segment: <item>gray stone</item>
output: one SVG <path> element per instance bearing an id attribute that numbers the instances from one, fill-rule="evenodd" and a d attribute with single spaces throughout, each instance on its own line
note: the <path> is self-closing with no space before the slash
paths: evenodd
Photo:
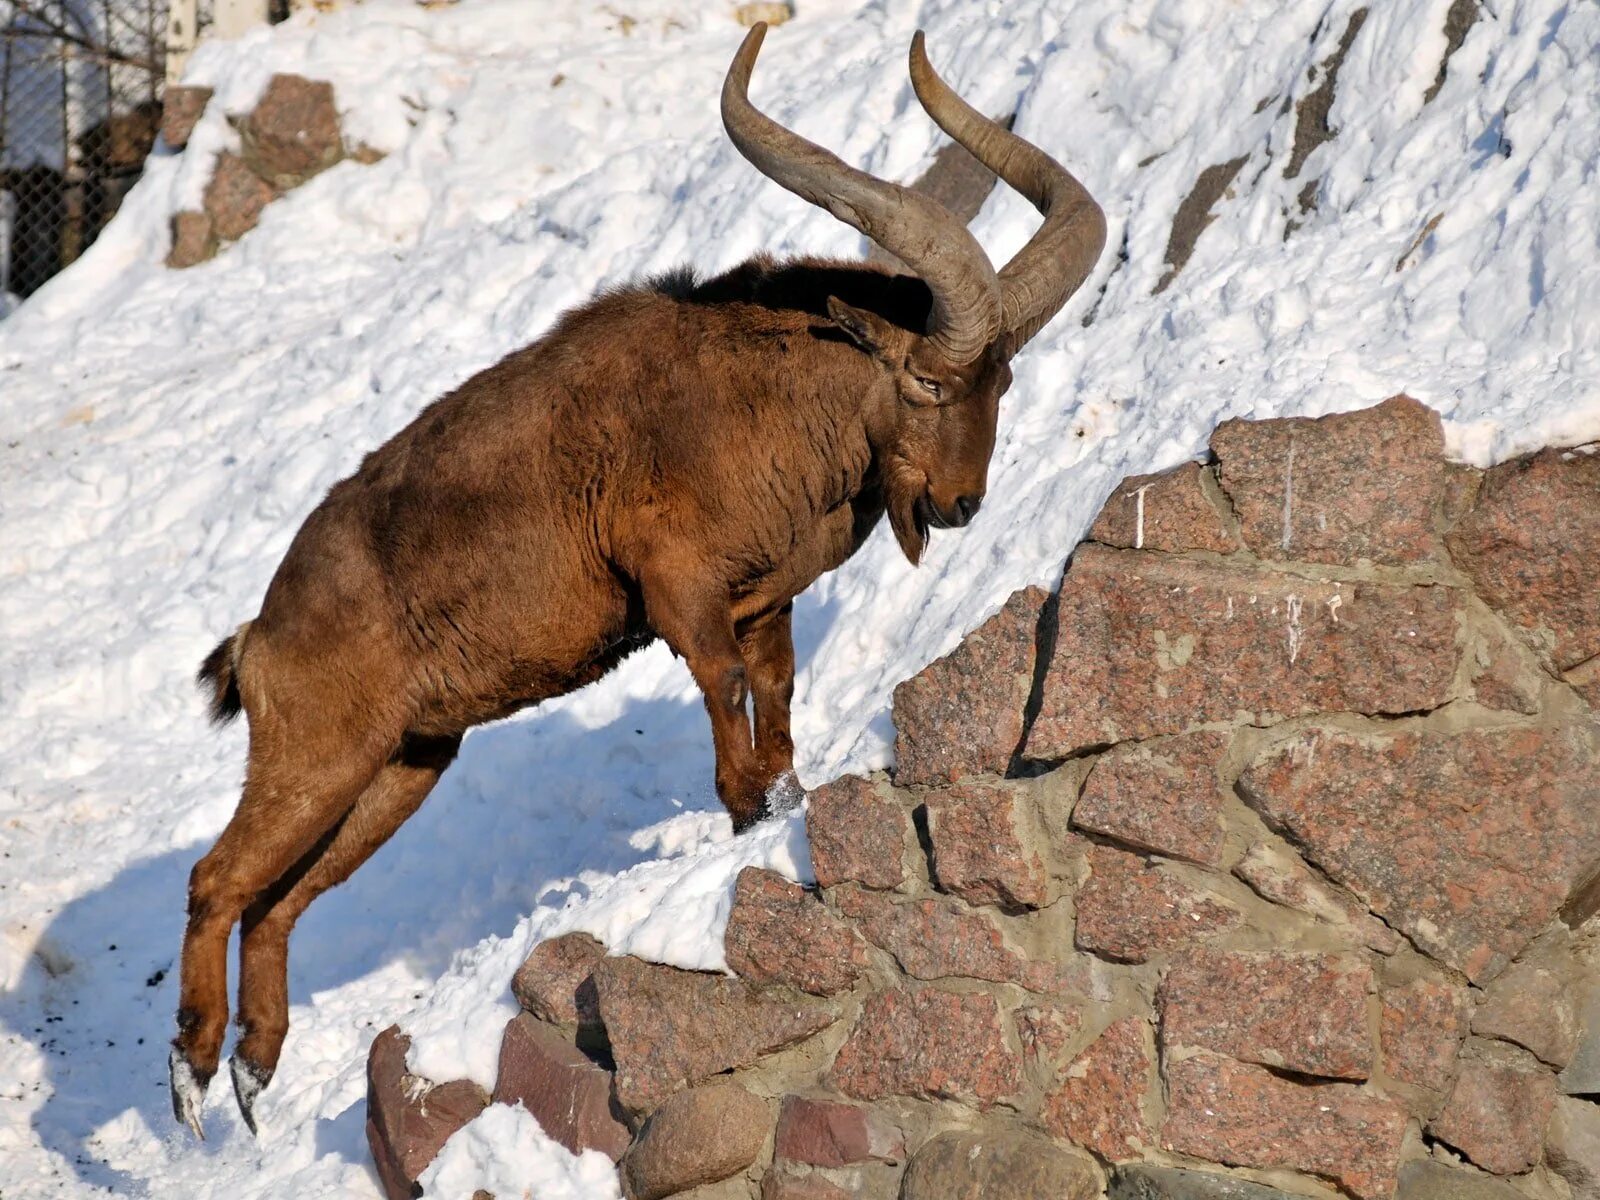
<path id="1" fill-rule="evenodd" d="M 1591 984 L 1580 1004 L 1578 1017 L 1579 1033 L 1576 1049 L 1558 1081 L 1562 1092 L 1568 1095 L 1600 1095 L 1600 984 Z"/>
<path id="2" fill-rule="evenodd" d="M 1106 1200 L 1290 1200 L 1288 1194 L 1276 1189 L 1230 1176 L 1200 1171 L 1138 1164 L 1119 1167 L 1113 1175 Z"/>
<path id="3" fill-rule="evenodd" d="M 219 249 L 211 216 L 205 212 L 185 210 L 174 214 L 171 221 L 172 241 L 166 261 L 166 266 L 177 269 L 190 267 L 213 258 Z"/>
<path id="4" fill-rule="evenodd" d="M 599 1008 L 615 1060 L 615 1097 L 631 1115 L 643 1117 L 674 1092 L 744 1065 L 804 1039 L 833 1023 L 838 1014 L 807 997 L 703 972 L 687 971 L 630 957 L 603 958 L 593 970 Z"/>
<path id="5" fill-rule="evenodd" d="M 540 942 L 513 976 L 511 988 L 523 1010 L 549 1023 L 590 1034 L 597 1045 L 604 1042 L 604 1030 L 599 1016 L 593 974 L 594 966 L 606 956 L 606 947 L 587 933 L 573 932 Z"/>
<path id="6" fill-rule="evenodd" d="M 1396 1200 L 1526 1200 L 1522 1193 L 1506 1184 L 1464 1167 L 1458 1168 L 1434 1161 L 1422 1160 L 1408 1163 L 1401 1169 Z"/>
<path id="7" fill-rule="evenodd" d="M 228 151 L 223 151 L 217 158 L 212 177 L 204 189 L 202 202 L 204 215 L 210 219 L 210 235 L 226 241 L 236 240 L 255 227 L 263 210 L 276 194 L 272 186 L 254 174 L 244 160 Z M 176 231 L 190 240 L 200 237 L 198 233 L 181 229 Z"/>
<path id="8" fill-rule="evenodd" d="M 1558 1070 L 1567 1065 L 1575 1050 L 1578 1037 L 1577 1015 L 1558 960 L 1548 964 L 1524 961 L 1514 964 L 1489 986 L 1486 996 L 1473 1018 L 1472 1029 L 1477 1035 L 1497 1038 L 1519 1044 Z"/>
<path id="9" fill-rule="evenodd" d="M 927 1141 L 914 1157 L 904 1179 L 900 1200 L 998 1200 L 1005 1197 L 1020 1200 L 1091 1200 L 1101 1194 L 1100 1171 L 1086 1154 L 1060 1146 L 1028 1132 L 1004 1128 L 974 1132 L 947 1132 Z"/>
<path id="10" fill-rule="evenodd" d="M 1560 1097 L 1546 1132 L 1546 1163 L 1572 1188 L 1572 1200 L 1600 1200 L 1600 1106 L 1581 1099 Z"/>
<path id="11" fill-rule="evenodd" d="M 1498 1175 L 1517 1175 L 1538 1164 L 1544 1135 L 1558 1097 L 1554 1077 L 1529 1054 L 1501 1042 L 1469 1043 L 1455 1085 L 1443 1109 L 1428 1122 L 1427 1131 L 1479 1167 Z"/>
<path id="12" fill-rule="evenodd" d="M 295 74 L 275 74 L 252 112 L 238 123 L 243 156 L 255 173 L 281 190 L 296 187 L 343 157 L 340 122 L 332 85 L 326 81 L 310 80 Z"/>
<path id="13" fill-rule="evenodd" d="M 176 152 L 184 149 L 194 128 L 213 93 L 213 88 L 198 86 L 177 85 L 166 88 L 163 99 L 161 134 L 168 147 Z"/>
<path id="14" fill-rule="evenodd" d="M 620 1164 L 624 1193 L 631 1200 L 656 1200 L 731 1177 L 753 1164 L 766 1141 L 772 1119 L 769 1103 L 731 1083 L 717 1083 L 680 1093 L 667 1100 L 650 1117 Z"/>

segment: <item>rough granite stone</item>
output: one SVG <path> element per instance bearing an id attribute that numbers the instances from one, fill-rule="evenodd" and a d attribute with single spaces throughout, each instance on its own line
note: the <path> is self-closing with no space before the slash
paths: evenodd
<path id="1" fill-rule="evenodd" d="M 1087 1155 L 1056 1145 L 1026 1130 L 993 1128 L 977 1131 L 956 1131 L 939 1134 L 921 1146 L 909 1165 L 900 1195 L 902 1200 L 1033 1200 L 1092 1200 L 1101 1194 L 1101 1172 Z"/>
<path id="2" fill-rule="evenodd" d="M 1563 679 L 1593 708 L 1600 712 L 1600 657 L 1589 660 L 1564 673 Z"/>
<path id="3" fill-rule="evenodd" d="M 1089 531 L 1089 540 L 1113 547 L 1173 552 L 1203 550 L 1226 554 L 1239 550 L 1240 540 L 1204 491 L 1205 467 L 1191 461 L 1162 474 L 1134 476 L 1124 480 L 1110 496 Z"/>
<path id="4" fill-rule="evenodd" d="M 170 268 L 183 269 L 208 260 L 216 255 L 218 243 L 213 231 L 212 219 L 206 212 L 183 210 L 173 215 L 171 225 L 171 244 L 165 263 Z"/>
<path id="5" fill-rule="evenodd" d="M 605 945 L 586 933 L 574 932 L 549 939 L 538 944 L 513 976 L 511 988 L 522 1009 L 549 1023 L 582 1029 L 600 1038 L 604 1037 L 593 979 L 593 969 L 606 955 Z"/>
<path id="6" fill-rule="evenodd" d="M 1528 1056 L 1521 1060 L 1511 1054 L 1485 1049 L 1479 1053 L 1463 1057 L 1454 1087 L 1442 1111 L 1428 1124 L 1429 1131 L 1478 1166 L 1497 1175 L 1519 1174 L 1539 1162 L 1546 1127 L 1555 1105 L 1557 1091 L 1554 1077 Z"/>
<path id="7" fill-rule="evenodd" d="M 1394 954 L 1405 945 L 1404 940 L 1352 897 L 1320 878 L 1292 853 L 1266 842 L 1256 842 L 1233 868 L 1233 873 L 1266 901 L 1294 909 L 1335 925 L 1348 925 L 1368 948 L 1385 955 Z"/>
<path id="8" fill-rule="evenodd" d="M 1558 1098 L 1546 1132 L 1545 1159 L 1548 1166 L 1572 1188 L 1572 1200 L 1600 1200 L 1600 1104 L 1564 1096 Z"/>
<path id="9" fill-rule="evenodd" d="M 791 1175 L 775 1168 L 766 1172 L 762 1178 L 761 1200 L 860 1200 L 860 1197 L 834 1184 L 819 1174 Z"/>
<path id="10" fill-rule="evenodd" d="M 1031 794 L 1025 785 L 994 781 L 967 781 L 928 794 L 925 801 L 932 854 L 932 871 L 937 887 L 975 904 L 992 904 L 1011 909 L 1036 908 L 1050 901 L 1049 879 L 1040 856 L 1030 847 L 1028 806 Z"/>
<path id="11" fill-rule="evenodd" d="M 910 832 L 910 816 L 884 785 L 854 776 L 843 776 L 808 793 L 806 823 L 817 884 L 824 887 L 850 881 L 881 889 L 896 888 L 904 878 L 904 848 Z"/>
<path id="12" fill-rule="evenodd" d="M 1293 1200 L 1287 1193 L 1235 1177 L 1194 1170 L 1138 1164 L 1118 1166 L 1111 1177 L 1106 1200 Z"/>
<path id="13" fill-rule="evenodd" d="M 858 921 L 865 938 L 893 955 L 905 973 L 919 980 L 965 977 L 993 982 L 1020 980 L 1026 970 L 1023 959 L 1007 946 L 996 924 L 983 913 L 964 910 L 957 901 L 941 897 L 899 902 L 886 895 L 856 888 L 842 888 L 834 898 L 841 913 Z"/>
<path id="14" fill-rule="evenodd" d="M 1231 562 L 1209 563 L 1085 544 L 1078 548 L 1063 582 L 1040 711 L 1028 735 L 1027 757 L 1051 761 L 1098 745 L 1188 731 L 1200 725 L 1248 716 L 1255 725 L 1323 711 L 1405 713 L 1437 708 L 1451 697 L 1457 660 L 1456 633 L 1459 596 L 1452 588 L 1321 581 Z"/>
<path id="15" fill-rule="evenodd" d="M 1455 1167 L 1436 1161 L 1420 1160 L 1405 1164 L 1401 1169 L 1396 1200 L 1526 1200 L 1525 1194 L 1506 1184 L 1465 1167 Z"/>
<path id="16" fill-rule="evenodd" d="M 600 1009 L 616 1063 L 615 1090 L 617 1098 L 631 1114 L 647 1113 L 676 1091 L 722 1072 L 748 1064 L 769 1053 L 798 1042 L 833 1023 L 837 1015 L 822 1003 L 717 975 L 681 970 L 628 957 L 604 958 L 593 971 Z"/>
<path id="17" fill-rule="evenodd" d="M 1594 602 L 1600 591 L 1600 455 L 1593 449 L 1547 450 L 1494 467 L 1486 473 L 1474 508 L 1446 537 L 1453 560 L 1471 579 L 1480 597 L 1529 634 L 1560 670 L 1567 670 L 1600 654 L 1600 606 Z"/>
<path id="18" fill-rule="evenodd" d="M 1087 852 L 1090 876 L 1076 896 L 1076 946 L 1116 961 L 1140 963 L 1155 954 L 1195 942 L 1237 924 L 1238 914 L 1206 893 L 1133 854 L 1094 844 Z"/>
<path id="19" fill-rule="evenodd" d="M 186 147 L 191 134 L 213 93 L 210 87 L 184 85 L 171 85 L 165 89 L 162 99 L 161 138 L 171 150 L 180 151 Z"/>
<path id="20" fill-rule="evenodd" d="M 1356 956 L 1282 951 L 1226 951 L 1198 948 L 1186 953 L 1169 967 L 1158 996 L 1164 1054 L 1180 1047 L 1198 1047 L 1217 1051 L 1233 1058 L 1306 1075 L 1359 1081 L 1368 1078 L 1373 1066 L 1373 1050 L 1367 1027 L 1367 998 L 1373 984 L 1371 969 Z"/>
<path id="21" fill-rule="evenodd" d="M 1285 1079 L 1265 1069 L 1201 1050 L 1189 1057 L 1164 1062 L 1169 1091 L 1167 1118 L 1161 1132 L 1164 1148 L 1222 1164 L 1262 1168 L 1287 1168 L 1326 1178 L 1361 1200 L 1388 1200 L 1393 1190 L 1407 1117 L 1400 1105 L 1346 1083 L 1302 1084 Z"/>
<path id="22" fill-rule="evenodd" d="M 927 987 L 883 992 L 872 995 L 865 1002 L 857 1022 L 828 1072 L 827 1083 L 856 1099 L 872 1100 L 891 1095 L 959 1100 L 984 1109 L 1015 1096 L 1021 1084 L 1020 1060 L 1003 1038 L 999 1009 L 994 997 L 986 994 L 958 994 Z"/>
<path id="23" fill-rule="evenodd" d="M 489 1098 L 477 1084 L 462 1080 L 437 1085 L 407 1072 L 405 1059 L 411 1040 L 392 1025 L 379 1034 L 369 1049 L 366 1135 L 379 1179 L 388 1200 L 410 1200 L 415 1195 L 416 1182 L 450 1136 L 478 1115 L 489 1104 Z"/>
<path id="24" fill-rule="evenodd" d="M 1078 1009 L 1056 1004 L 1025 1005 L 1016 1011 L 1015 1019 L 1025 1064 L 1042 1064 L 1052 1075 L 1065 1065 L 1065 1053 L 1080 1030 L 1082 1017 Z"/>
<path id="25" fill-rule="evenodd" d="M 1123 745 L 1096 759 L 1071 816 L 1074 826 L 1104 835 L 1134 848 L 1215 867 L 1220 862 L 1223 844 L 1221 810 L 1226 795 L 1217 769 L 1233 738 L 1230 732 L 1202 731 L 1159 742 Z"/>
<path id="26" fill-rule="evenodd" d="M 774 1155 L 779 1160 L 829 1168 L 843 1167 L 863 1162 L 895 1162 L 904 1160 L 904 1136 L 879 1111 L 857 1105 L 790 1095 L 783 1099 L 778 1116 Z"/>
<path id="27" fill-rule="evenodd" d="M 716 1083 L 681 1092 L 664 1102 L 648 1119 L 619 1165 L 624 1194 L 630 1200 L 658 1200 L 739 1174 L 754 1162 L 764 1146 L 772 1121 L 769 1103 L 732 1083 Z"/>
<path id="28" fill-rule="evenodd" d="M 1067 1067 L 1058 1086 L 1046 1096 L 1039 1120 L 1048 1132 L 1088 1149 L 1107 1161 L 1123 1161 L 1136 1158 L 1156 1144 L 1142 1104 L 1149 1089 L 1152 1063 L 1149 1026 L 1141 1018 L 1127 1018 L 1113 1023 Z"/>
<path id="29" fill-rule="evenodd" d="M 212 236 L 225 240 L 236 240 L 255 227 L 263 210 L 276 194 L 273 188 L 254 174 L 241 158 L 227 150 L 218 155 L 212 176 L 203 191 L 202 208 L 211 223 Z"/>
<path id="30" fill-rule="evenodd" d="M 1468 1028 L 1471 1001 L 1466 990 L 1441 980 L 1422 978 L 1383 991 L 1379 1035 L 1386 1074 L 1399 1081 L 1440 1092 L 1447 1088 L 1454 1077 L 1457 1058 Z"/>
<path id="31" fill-rule="evenodd" d="M 1560 1089 L 1567 1095 L 1600 1095 L 1600 979 L 1591 963 L 1586 983 L 1577 1005 L 1577 1021 L 1579 1032 L 1575 1050 L 1568 1064 L 1559 1077 Z"/>
<path id="32" fill-rule="evenodd" d="M 1536 672 L 1525 664 L 1517 647 L 1513 646 L 1509 635 L 1496 629 L 1474 654 L 1472 685 L 1475 699 L 1485 707 L 1529 715 L 1537 714 L 1540 704 L 1541 682 Z"/>
<path id="33" fill-rule="evenodd" d="M 238 123 L 244 158 L 257 175 L 281 190 L 293 188 L 340 160 L 344 152 L 332 85 L 325 81 L 313 81 L 295 74 L 274 74 L 254 110 Z"/>
<path id="34" fill-rule="evenodd" d="M 997 614 L 967 635 L 956 649 L 894 689 L 893 711 L 896 730 L 896 783 L 902 785 L 940 784 L 976 775 L 1004 775 L 1024 733 L 1024 712 L 1031 692 L 1040 614 L 1049 596 L 1042 588 L 1030 587 L 1014 593 Z"/>
<path id="35" fill-rule="evenodd" d="M 1008 945 L 994 919 L 982 912 L 967 910 L 954 898 L 936 897 L 907 901 L 845 884 L 832 897 L 840 913 L 858 921 L 867 940 L 894 956 L 904 973 L 922 981 L 964 977 L 992 982 L 1010 982 L 1033 992 L 1054 996 L 1067 995 L 1086 996 L 1094 993 L 1093 965 L 1089 960 L 1057 955 L 1042 959 L 1025 959 Z"/>
<path id="36" fill-rule="evenodd" d="M 1237 783 L 1241 795 L 1324 871 L 1353 890 L 1376 912 L 1425 951 L 1481 984 L 1497 975 L 1556 914 L 1574 887 L 1590 876 L 1600 856 L 1600 731 L 1575 724 L 1553 729 L 1513 728 L 1448 733 L 1409 731 L 1389 735 L 1352 733 L 1332 727 L 1311 727 L 1258 756 Z"/>
<path id="37" fill-rule="evenodd" d="M 1209 445 L 1219 461 L 1221 485 L 1232 501 L 1247 546 L 1264 559 L 1352 565 L 1364 559 L 1381 564 L 1401 564 L 1427 560 L 1439 551 L 1433 516 L 1444 492 L 1443 432 L 1439 415 L 1410 397 L 1396 396 L 1372 408 L 1314 419 L 1292 418 L 1259 421 L 1229 420 L 1216 427 Z"/>
<path id="38" fill-rule="evenodd" d="M 1451 529 L 1470 512 L 1476 501 L 1484 473 L 1482 469 L 1465 464 L 1448 462 L 1445 466 L 1445 483 L 1441 506 L 1442 524 L 1445 530 Z"/>
<path id="39" fill-rule="evenodd" d="M 562 1033 L 525 1012 L 508 1022 L 502 1039 L 493 1102 L 511 1104 L 521 1103 L 538 1122 L 544 1133 L 575 1154 L 594 1148 L 616 1162 L 629 1145 L 633 1135 L 612 1103 L 612 1075 L 576 1048 Z"/>
<path id="40" fill-rule="evenodd" d="M 854 929 L 834 915 L 802 887 L 768 870 L 746 866 L 738 875 L 725 936 L 725 952 L 730 970 L 752 982 L 785 984 L 816 995 L 828 996 L 850 988 L 869 964 L 865 945 Z"/>
<path id="41" fill-rule="evenodd" d="M 1535 962 L 1515 962 L 1490 985 L 1472 1020 L 1472 1031 L 1479 1036 L 1497 1038 L 1523 1046 L 1546 1063 L 1559 1070 L 1566 1066 L 1576 1049 L 1579 1031 L 1577 1014 L 1569 987 L 1553 961 L 1548 966 Z"/>

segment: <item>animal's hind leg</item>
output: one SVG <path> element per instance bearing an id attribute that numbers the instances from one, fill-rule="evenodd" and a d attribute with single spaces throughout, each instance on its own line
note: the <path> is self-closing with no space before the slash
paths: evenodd
<path id="1" fill-rule="evenodd" d="M 393 759 L 383 767 L 332 832 L 284 877 L 245 910 L 241 927 L 238 1023 L 242 1032 L 230 1065 L 236 1097 L 247 1124 L 255 1131 L 254 1102 L 276 1069 L 288 1026 L 287 951 L 291 928 L 317 896 L 347 879 L 417 811 L 459 749 L 460 737 L 407 737 Z"/>
<path id="2" fill-rule="evenodd" d="M 227 1022 L 227 944 L 230 932 L 248 904 L 295 865 L 351 806 L 381 765 L 381 759 L 363 753 L 360 745 L 344 746 L 344 753 L 307 754 L 321 739 L 263 738 L 253 728 L 250 765 L 239 807 L 211 850 L 197 863 L 190 876 L 188 916 L 181 961 L 180 1008 L 170 1067 L 175 1116 L 201 1136 L 199 1110 L 205 1089 L 217 1067 Z"/>

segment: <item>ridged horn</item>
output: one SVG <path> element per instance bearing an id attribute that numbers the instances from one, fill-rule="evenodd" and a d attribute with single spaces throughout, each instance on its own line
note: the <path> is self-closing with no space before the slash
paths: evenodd
<path id="1" fill-rule="evenodd" d="M 1014 354 L 1054 316 L 1089 276 L 1105 245 L 1106 227 L 1103 211 L 1083 185 L 1051 156 L 974 109 L 936 74 L 926 54 L 924 33 L 916 32 L 910 49 L 910 71 L 916 96 L 935 123 L 1011 187 L 1022 194 L 1044 215 L 1043 225 L 999 273 L 1007 356 Z"/>
<path id="2" fill-rule="evenodd" d="M 767 28 L 763 22 L 753 25 L 728 70 L 721 96 L 722 119 L 729 136 L 741 153 L 766 177 L 847 223 L 898 258 L 928 286 L 934 300 L 926 334 L 953 363 L 962 364 L 975 359 L 1001 332 L 1001 284 L 981 246 L 958 218 L 939 203 L 902 186 L 883 181 L 846 164 L 826 150 L 788 130 L 755 109 L 748 99 L 749 80 Z"/>

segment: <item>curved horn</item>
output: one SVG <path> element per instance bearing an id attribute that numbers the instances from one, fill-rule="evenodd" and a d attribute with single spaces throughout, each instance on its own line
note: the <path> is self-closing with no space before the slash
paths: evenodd
<path id="1" fill-rule="evenodd" d="M 923 32 L 915 33 L 910 52 L 910 73 L 918 99 L 936 123 L 1012 188 L 1025 196 L 1046 219 L 1036 233 L 999 273 L 1007 356 L 1015 353 L 1054 316 L 1088 276 L 1103 250 L 1107 227 L 1102 209 L 1078 180 L 1050 156 L 972 108 L 936 74 L 927 57 Z"/>
<path id="2" fill-rule="evenodd" d="M 927 335 L 954 364 L 973 361 L 1001 332 L 1000 283 L 980 244 L 956 217 L 936 201 L 848 166 L 829 152 L 777 124 L 752 106 L 747 95 L 750 77 L 766 30 L 765 23 L 754 24 L 729 68 L 722 91 L 721 110 L 725 128 L 738 150 L 764 175 L 813 204 L 822 207 L 900 259 L 928 285 L 934 300 Z"/>

